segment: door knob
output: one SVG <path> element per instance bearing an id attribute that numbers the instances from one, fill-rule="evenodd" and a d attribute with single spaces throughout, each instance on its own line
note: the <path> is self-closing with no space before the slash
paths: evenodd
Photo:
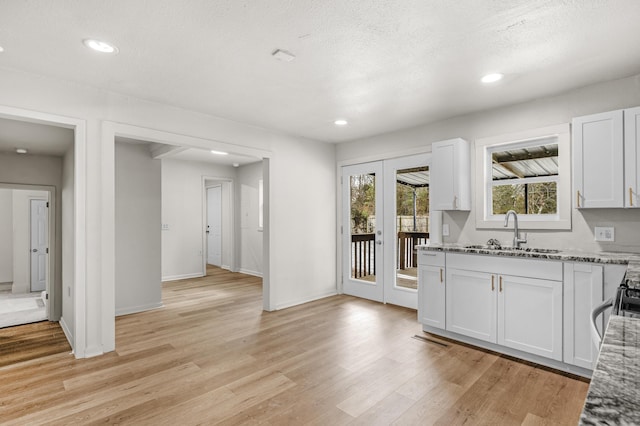
<path id="1" fill-rule="evenodd" d="M 382 240 L 377 240 L 376 243 L 378 245 L 382 245 L 383 241 L 382 243 Z"/>
<path id="2" fill-rule="evenodd" d="M 32 249 L 32 253 L 33 251 L 34 253 L 38 251 L 37 249 Z"/>

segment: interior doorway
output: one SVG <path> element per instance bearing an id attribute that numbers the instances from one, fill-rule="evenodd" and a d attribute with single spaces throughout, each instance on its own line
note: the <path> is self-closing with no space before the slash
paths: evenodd
<path id="1" fill-rule="evenodd" d="M 212 266 L 232 271 L 236 270 L 235 242 L 236 238 L 235 219 L 235 203 L 234 182 L 232 178 L 206 176 L 202 178 L 203 192 L 203 210 L 202 214 L 203 238 L 203 276 L 208 275 Z"/>
<path id="2" fill-rule="evenodd" d="M 223 242 L 222 237 L 222 185 L 218 185 L 207 188 L 207 224 L 206 228 L 207 246 L 207 264 L 215 266 L 222 267 L 222 246 Z"/>
<path id="3" fill-rule="evenodd" d="M 0 235 L 0 256 L 3 260 L 0 264 L 0 328 L 48 320 L 52 317 L 49 300 L 55 292 L 51 284 L 53 263 L 50 258 L 50 244 L 55 246 L 56 239 L 54 223 L 55 214 L 50 213 L 50 201 L 53 197 L 54 187 L 44 191 L 42 187 L 32 187 L 25 185 L 15 185 L 3 184 L 0 188 Z"/>

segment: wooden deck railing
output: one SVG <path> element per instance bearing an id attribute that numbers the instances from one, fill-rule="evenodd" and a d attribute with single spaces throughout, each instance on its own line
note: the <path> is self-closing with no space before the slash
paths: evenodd
<path id="1" fill-rule="evenodd" d="M 429 234 L 425 232 L 398 232 L 397 257 L 397 269 L 403 270 L 409 268 L 417 267 L 417 252 L 415 247 L 420 244 L 426 244 Z"/>
<path id="2" fill-rule="evenodd" d="M 365 234 L 351 234 L 351 243 L 352 277 L 359 278 L 371 275 L 375 275 L 375 261 L 376 257 L 375 250 L 375 233 L 367 233 Z M 397 253 L 397 269 L 403 270 L 409 268 L 417 267 L 417 253 L 415 249 L 416 245 L 421 244 L 426 244 L 429 234 L 424 232 L 398 232 Z"/>
<path id="3" fill-rule="evenodd" d="M 352 277 L 359 278 L 371 275 L 375 275 L 375 233 L 368 233 L 366 234 L 352 234 L 351 239 L 352 253 L 351 251 L 352 261 Z"/>

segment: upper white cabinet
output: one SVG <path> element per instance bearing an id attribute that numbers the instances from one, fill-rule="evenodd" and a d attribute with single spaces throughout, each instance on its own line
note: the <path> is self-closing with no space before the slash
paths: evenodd
<path id="1" fill-rule="evenodd" d="M 468 141 L 459 138 L 433 143 L 432 148 L 432 163 L 430 173 L 430 210 L 458 210 L 467 211 L 471 209 L 470 176 L 470 147 Z"/>
<path id="2" fill-rule="evenodd" d="M 572 122 L 573 141 L 574 189 L 574 207 L 579 208 L 601 208 L 624 207 L 623 186 L 624 168 L 623 110 L 609 112 L 574 118 Z"/>
<path id="3" fill-rule="evenodd" d="M 640 208 L 640 147 L 640 107 L 573 118 L 573 125 L 574 203 L 575 208 Z"/>
<path id="4" fill-rule="evenodd" d="M 640 107 L 624 110 L 624 122 L 625 176 L 625 207 L 630 207 L 635 208 L 640 207 L 640 198 L 638 192 L 640 188 Z"/>

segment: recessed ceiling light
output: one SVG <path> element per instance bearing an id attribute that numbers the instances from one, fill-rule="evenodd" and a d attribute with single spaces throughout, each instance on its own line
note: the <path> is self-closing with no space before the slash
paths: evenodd
<path id="1" fill-rule="evenodd" d="M 236 168 L 239 167 L 239 163 L 235 162 L 232 164 L 234 168 L 235 166 Z"/>
<path id="2" fill-rule="evenodd" d="M 334 124 L 338 126 L 344 126 L 348 124 L 348 121 L 344 119 L 338 119 L 334 121 Z"/>
<path id="3" fill-rule="evenodd" d="M 215 155 L 228 155 L 228 153 L 227 152 L 211 150 L 210 152 Z"/>
<path id="4" fill-rule="evenodd" d="M 103 53 L 118 53 L 118 48 L 113 45 L 103 41 L 92 39 L 83 40 L 84 45 L 96 51 Z"/>
<path id="5" fill-rule="evenodd" d="M 276 49 L 272 54 L 273 57 L 281 61 L 287 62 L 291 62 L 295 59 L 295 55 L 289 52 L 280 49 Z"/>
<path id="6" fill-rule="evenodd" d="M 491 83 L 496 82 L 500 80 L 504 77 L 504 75 L 500 73 L 492 73 L 486 75 L 482 77 L 481 81 L 484 83 Z"/>
<path id="7" fill-rule="evenodd" d="M 0 48 L 0 53 L 4 52 L 4 49 L 1 45 Z"/>
<path id="8" fill-rule="evenodd" d="M 27 154 L 28 151 L 26 149 L 22 148 L 16 148 L 16 153 L 21 154 Z"/>

